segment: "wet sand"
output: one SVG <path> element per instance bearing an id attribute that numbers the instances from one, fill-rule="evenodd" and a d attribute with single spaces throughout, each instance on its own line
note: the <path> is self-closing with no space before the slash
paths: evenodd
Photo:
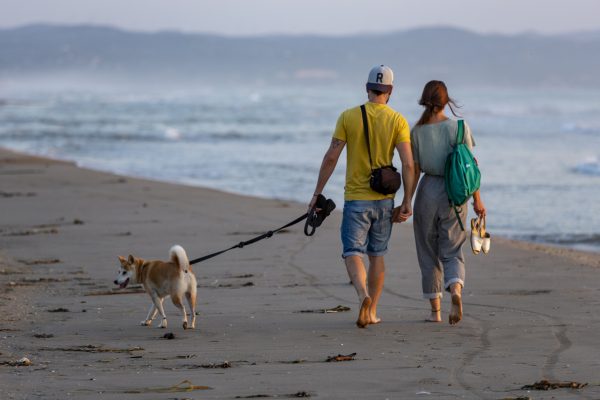
<path id="1" fill-rule="evenodd" d="M 181 244 L 192 258 L 219 250 L 290 221 L 304 212 L 304 204 L 251 198 L 205 189 L 160 183 L 85 170 L 68 163 L 35 158 L 0 150 L 0 381 L 1 399 L 222 399 L 263 397 L 284 398 L 297 397 L 377 399 L 447 398 L 484 399 L 524 398 L 541 399 L 600 398 L 600 316 L 600 255 L 494 238 L 489 256 L 467 254 L 467 280 L 463 295 L 464 319 L 455 327 L 447 324 L 451 296 L 445 296 L 442 303 L 443 324 L 424 323 L 430 309 L 421 294 L 411 225 L 396 225 L 387 262 L 386 284 L 378 312 L 383 321 L 366 329 L 356 329 L 358 301 L 339 255 L 339 212 L 329 218 L 311 239 L 304 236 L 301 225 L 243 249 L 238 249 L 193 267 L 199 282 L 197 329 L 183 331 L 176 308 L 167 300 L 168 329 L 138 326 L 148 310 L 150 298 L 139 290 L 115 291 L 113 283 L 118 266 L 117 255 L 133 254 L 148 259 L 166 259 L 170 245 Z M 520 388 L 543 379 L 589 383 L 585 388 L 529 391 Z M 13 365 L 24 356 L 32 362 L 28 367 Z M 352 357 L 326 362 L 327 358 L 356 353 Z M 341 305 L 339 312 L 320 312 Z M 174 333 L 172 341 L 162 337 L 167 333 Z"/>

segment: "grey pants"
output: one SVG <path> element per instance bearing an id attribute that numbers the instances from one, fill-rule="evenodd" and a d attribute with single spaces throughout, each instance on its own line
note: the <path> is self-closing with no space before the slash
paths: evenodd
<path id="1" fill-rule="evenodd" d="M 444 178 L 439 176 L 424 175 L 419 184 L 414 206 L 413 223 L 418 260 L 422 275 L 422 288 L 424 298 L 431 299 L 442 296 L 442 288 L 449 290 L 449 286 L 457 282 L 464 286 L 465 274 L 464 256 L 462 250 L 462 246 L 466 239 L 466 232 L 461 230 L 457 217 L 452 207 L 450 207 L 445 188 Z M 460 214 L 464 226 L 466 226 L 467 206 L 466 204 L 461 207 Z M 444 283 L 442 287 L 442 276 Z"/>

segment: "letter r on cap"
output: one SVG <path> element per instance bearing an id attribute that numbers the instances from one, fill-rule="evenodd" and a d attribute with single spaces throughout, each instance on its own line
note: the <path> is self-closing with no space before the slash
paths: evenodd
<path id="1" fill-rule="evenodd" d="M 376 80 L 377 83 L 383 83 L 383 73 L 377 73 Z"/>

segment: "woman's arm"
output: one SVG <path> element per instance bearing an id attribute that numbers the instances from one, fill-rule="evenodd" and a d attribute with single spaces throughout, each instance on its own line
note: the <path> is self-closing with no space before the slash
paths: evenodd
<path id="1" fill-rule="evenodd" d="M 478 189 L 477 191 L 473 193 L 473 209 L 476 214 L 480 217 L 485 217 L 486 215 L 486 209 L 480 195 L 480 190 Z"/>

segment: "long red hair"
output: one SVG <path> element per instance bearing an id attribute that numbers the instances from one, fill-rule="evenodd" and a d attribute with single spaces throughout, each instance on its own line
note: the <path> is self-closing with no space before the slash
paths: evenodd
<path id="1" fill-rule="evenodd" d="M 458 117 L 454 108 L 460 108 L 453 99 L 449 97 L 447 88 L 444 81 L 432 80 L 425 85 L 419 104 L 425 108 L 419 120 L 415 125 L 418 126 L 427 123 L 433 115 L 443 109 L 448 105 L 452 113 L 456 117 Z"/>

